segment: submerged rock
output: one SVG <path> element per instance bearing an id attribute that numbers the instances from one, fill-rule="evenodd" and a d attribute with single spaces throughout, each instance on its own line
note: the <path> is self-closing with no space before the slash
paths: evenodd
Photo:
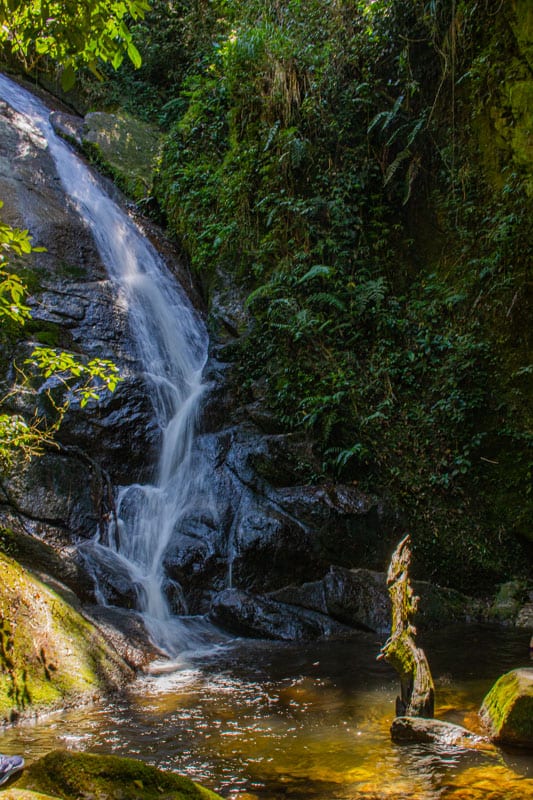
<path id="1" fill-rule="evenodd" d="M 22 716 L 33 716 L 38 713 L 90 701 L 97 695 L 119 688 L 133 674 L 125 663 L 105 641 L 101 633 L 77 611 L 64 601 L 61 597 L 7 556 L 0 554 L 0 569 L 2 573 L 0 588 L 0 722 L 12 722 Z"/>
<path id="2" fill-rule="evenodd" d="M 354 629 L 337 622 L 325 615 L 236 589 L 226 589 L 215 597 L 210 612 L 210 618 L 216 624 L 242 635 L 254 637 L 293 641 L 298 640 L 306 641 L 319 639 L 348 638 L 357 634 Z"/>
<path id="3" fill-rule="evenodd" d="M 484 763 L 482 765 L 471 767 L 465 770 L 457 770 L 448 778 L 446 787 L 439 796 L 441 800 L 530 800 L 533 796 L 533 779 L 529 779 L 511 769 L 499 764 L 495 765 Z"/>
<path id="4" fill-rule="evenodd" d="M 480 711 L 481 718 L 494 741 L 500 744 L 515 745 L 533 749 L 533 668 L 523 668 L 510 671 L 499 678 L 485 698 Z"/>
<path id="5" fill-rule="evenodd" d="M 134 759 L 84 753 L 72 753 L 65 751 L 54 751 L 34 763 L 25 771 L 17 784 L 17 788 L 33 790 L 53 797 L 57 796 L 65 800 L 78 800 L 82 798 L 126 798 L 130 800 L 215 800 L 221 800 L 220 796 L 185 777 L 169 772 L 165 772 Z"/>

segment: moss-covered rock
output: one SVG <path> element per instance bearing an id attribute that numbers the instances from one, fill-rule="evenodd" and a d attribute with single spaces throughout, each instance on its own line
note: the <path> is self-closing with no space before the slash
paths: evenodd
<path id="1" fill-rule="evenodd" d="M 0 553 L 0 570 L 2 574 L 0 589 L 0 721 L 13 721 L 20 716 L 29 716 L 45 710 L 64 707 L 75 702 L 86 702 L 104 691 L 118 688 L 131 673 L 128 667 L 107 644 L 98 630 L 54 592 L 15 561 Z"/>
<path id="2" fill-rule="evenodd" d="M 1 796 L 2 800 L 62 800 L 56 796 L 46 795 L 39 792 L 35 792 L 27 790 L 15 789 L 8 789 L 1 792 Z"/>
<path id="3" fill-rule="evenodd" d="M 483 701 L 480 713 L 481 718 L 494 740 L 502 744 L 524 746 L 533 749 L 533 668 L 524 668 L 511 671 L 499 678 Z"/>
<path id="4" fill-rule="evenodd" d="M 133 759 L 82 753 L 72 753 L 65 751 L 54 751 L 33 764 L 23 775 L 18 785 L 22 788 L 38 791 L 67 800 L 77 800 L 82 797 L 106 798 L 110 800 L 192 800 L 216 800 L 220 796 L 202 787 L 185 777 L 163 771 Z"/>
<path id="5" fill-rule="evenodd" d="M 82 148 L 91 156 L 95 157 L 101 167 L 108 171 L 122 189 L 133 198 L 138 200 L 145 199 L 151 192 L 156 162 L 160 152 L 162 137 L 158 129 L 123 112 L 115 114 L 100 112 L 92 112 L 86 115 L 81 132 Z"/>
<path id="6" fill-rule="evenodd" d="M 4 521 L 14 523 L 14 527 L 0 526 L 0 552 L 10 557 L 34 574 L 42 581 L 60 594 L 69 604 L 78 609 L 80 605 L 80 598 L 92 601 L 93 582 L 87 572 L 70 557 L 70 552 L 66 552 L 62 543 L 57 545 L 59 552 L 37 536 L 32 536 L 24 532 L 14 519 L 10 519 L 5 512 L 0 518 L 0 524 Z"/>
<path id="7" fill-rule="evenodd" d="M 499 623 L 510 624 L 514 624 L 520 611 L 524 601 L 527 596 L 527 587 L 524 581 L 515 580 L 504 583 L 500 585 L 489 610 L 489 619 Z"/>

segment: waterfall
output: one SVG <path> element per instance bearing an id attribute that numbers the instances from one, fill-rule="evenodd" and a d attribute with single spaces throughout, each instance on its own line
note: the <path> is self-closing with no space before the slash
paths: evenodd
<path id="1" fill-rule="evenodd" d="M 113 565 L 126 572 L 136 593 L 138 609 L 154 642 L 172 656 L 197 643 L 208 623 L 188 621 L 172 616 L 164 590 L 163 556 L 171 538 L 179 528 L 180 521 L 202 502 L 208 501 L 201 473 L 195 462 L 192 446 L 199 404 L 204 388 L 201 377 L 207 354 L 207 333 L 200 318 L 156 251 L 130 219 L 106 193 L 88 167 L 54 131 L 49 121 L 49 109 L 38 99 L 0 74 L 0 96 L 27 119 L 30 129 L 45 139 L 64 189 L 90 228 L 103 262 L 116 288 L 118 300 L 126 309 L 139 362 L 149 385 L 155 418 L 161 432 L 161 449 L 152 484 L 120 487 L 116 498 L 116 516 L 107 530 L 99 530 L 93 541 L 83 546 L 84 554 L 95 576 L 99 601 L 106 603 L 105 591 L 98 583 L 98 565 Z"/>

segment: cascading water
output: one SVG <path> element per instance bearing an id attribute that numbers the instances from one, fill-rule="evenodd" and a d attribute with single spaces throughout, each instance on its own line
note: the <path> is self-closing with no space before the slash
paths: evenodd
<path id="1" fill-rule="evenodd" d="M 46 140 L 65 191 L 89 226 L 109 276 L 116 286 L 120 303 L 126 308 L 141 367 L 150 386 L 155 417 L 161 432 L 161 449 L 153 484 L 135 485 L 120 488 L 116 500 L 116 514 L 108 529 L 99 531 L 93 541 L 83 548 L 97 580 L 99 564 L 115 566 L 127 574 L 136 592 L 139 610 L 155 643 L 172 655 L 199 643 L 201 624 L 187 624 L 171 614 L 164 590 L 163 556 L 171 538 L 183 518 L 209 499 L 193 454 L 192 445 L 199 402 L 204 390 L 201 377 L 207 354 L 207 335 L 201 320 L 155 250 L 134 224 L 106 193 L 88 168 L 54 131 L 49 121 L 49 109 L 35 97 L 0 74 L 0 96 L 27 119 L 30 127 Z M 105 603 L 105 591 L 97 586 L 100 600 Z"/>

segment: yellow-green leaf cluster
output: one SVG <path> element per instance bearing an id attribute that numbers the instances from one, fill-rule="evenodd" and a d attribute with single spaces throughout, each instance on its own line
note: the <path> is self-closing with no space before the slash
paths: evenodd
<path id="1" fill-rule="evenodd" d="M 73 86 L 77 69 L 82 65 L 86 65 L 98 75 L 98 62 L 109 62 L 117 69 L 126 54 L 137 68 L 141 59 L 125 19 L 136 21 L 143 18 L 150 7 L 148 0 L 72 0 L 67 3 L 54 0 L 0 0 L 0 39 L 23 63 L 26 69 L 32 68 L 42 57 L 47 57 L 63 67 L 62 83 L 65 91 Z"/>

